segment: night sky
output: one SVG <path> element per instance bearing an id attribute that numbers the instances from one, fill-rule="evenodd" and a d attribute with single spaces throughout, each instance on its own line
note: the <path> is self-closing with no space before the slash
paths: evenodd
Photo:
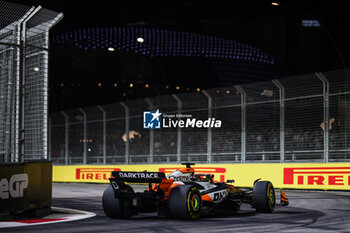
<path id="1" fill-rule="evenodd" d="M 277 1 L 281 6 L 272 6 L 270 1 L 263 0 L 227 1 L 112 1 L 101 0 L 97 1 L 88 0 L 84 1 L 37 1 L 25 0 L 12 2 L 36 6 L 40 5 L 45 8 L 64 13 L 64 18 L 50 32 L 51 36 L 84 28 L 132 26 L 172 30 L 195 33 L 219 37 L 248 44 L 268 53 L 276 61 L 274 65 L 264 67 L 270 73 L 261 76 L 257 74 L 238 79 L 233 78 L 225 83 L 219 73 L 217 67 L 226 67 L 235 77 L 239 66 L 241 73 L 248 71 L 249 67 L 223 59 L 211 61 L 195 58 L 147 58 L 121 51 L 113 55 L 92 51 L 81 51 L 67 45 L 61 45 L 51 44 L 50 53 L 50 75 L 51 101 L 55 101 L 54 107 L 51 111 L 136 98 L 141 98 L 151 95 L 169 94 L 177 90 L 170 88 L 164 91 L 164 86 L 174 87 L 178 85 L 182 87 L 180 91 L 193 91 L 197 88 L 205 89 L 245 82 L 253 82 L 301 74 L 341 69 L 350 65 L 350 36 L 347 32 L 350 25 L 350 1 L 343 0 L 335 1 Z M 103 70 L 113 67 L 138 66 L 140 74 L 132 78 L 129 73 L 104 73 Z M 131 91 L 125 89 L 130 81 L 141 85 L 150 84 L 152 88 L 142 91 Z M 123 84 L 117 94 L 113 89 L 94 90 L 99 82 L 110 85 L 114 83 Z M 320 23 L 320 27 L 302 27 L 302 20 L 316 20 Z M 96 70 L 89 75 L 84 73 L 84 63 L 92 61 Z M 79 60 L 84 62 L 77 62 L 72 68 L 61 72 L 63 67 L 67 67 L 67 61 L 71 63 Z M 99 95 L 99 100 L 87 99 L 92 93 L 84 94 L 90 91 Z M 69 85 L 70 89 L 61 90 L 61 84 Z M 145 76 L 140 75 L 145 69 L 149 73 Z M 66 99 L 75 99 L 68 104 Z M 93 56 L 93 60 L 83 60 Z M 76 56 L 70 61 L 67 57 Z"/>

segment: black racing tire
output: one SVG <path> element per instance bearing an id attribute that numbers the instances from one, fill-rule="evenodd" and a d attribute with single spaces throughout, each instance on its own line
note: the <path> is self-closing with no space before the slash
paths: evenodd
<path id="1" fill-rule="evenodd" d="M 169 203 L 169 212 L 172 217 L 178 219 L 196 219 L 200 217 L 202 201 L 200 192 L 198 188 L 194 186 L 190 185 L 180 185 L 173 188 L 170 194 Z"/>
<path id="2" fill-rule="evenodd" d="M 256 210 L 257 212 L 264 213 L 271 213 L 274 211 L 276 202 L 275 195 L 275 191 L 273 186 L 271 182 L 267 181 L 260 181 L 256 183 L 255 184 L 253 190 L 253 206 Z"/>
<path id="3" fill-rule="evenodd" d="M 125 209 L 127 208 L 131 208 L 131 205 L 129 205 L 126 202 L 115 197 L 115 194 L 112 186 L 110 185 L 109 185 L 104 192 L 103 195 L 102 201 L 103 209 L 106 215 L 111 218 L 116 219 L 121 219 L 130 218 L 132 215 L 132 211 L 125 211 L 129 209 Z M 132 191 L 133 193 L 133 189 L 129 186 L 127 186 L 125 191 Z"/>

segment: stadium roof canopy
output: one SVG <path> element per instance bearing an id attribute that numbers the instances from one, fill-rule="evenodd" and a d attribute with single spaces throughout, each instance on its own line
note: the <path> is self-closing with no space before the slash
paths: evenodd
<path id="1" fill-rule="evenodd" d="M 123 26 L 125 27 L 100 27 L 80 29 L 62 33 L 56 35 L 51 38 L 53 44 L 59 44 L 70 43 L 83 50 L 96 49 L 104 49 L 114 51 L 123 50 L 139 54 L 152 56 L 177 56 L 192 57 L 219 58 L 231 60 L 248 61 L 266 64 L 274 64 L 274 58 L 260 49 L 247 44 L 218 37 L 202 34 L 163 29 Z"/>

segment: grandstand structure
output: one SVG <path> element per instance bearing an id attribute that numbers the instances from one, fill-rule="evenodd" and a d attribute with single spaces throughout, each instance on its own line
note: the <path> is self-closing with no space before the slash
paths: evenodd
<path id="1" fill-rule="evenodd" d="M 77 47 L 85 50 L 92 49 L 105 49 L 112 48 L 118 51 L 122 49 L 128 51 L 145 55 L 156 56 L 184 56 L 203 57 L 224 58 L 236 60 L 240 60 L 255 61 L 268 64 L 274 64 L 274 58 L 265 52 L 248 44 L 208 35 L 193 33 L 171 30 L 140 27 L 128 27 L 103 27 L 80 29 L 58 34 L 52 37 L 52 43 L 57 44 L 70 43 Z"/>
<path id="2" fill-rule="evenodd" d="M 297 162 L 333 162 L 350 160 L 349 136 L 350 132 L 350 70 L 344 69 L 334 71 L 294 76 L 256 83 L 244 84 L 205 90 L 198 92 L 159 96 L 104 105 L 57 112 L 50 115 L 50 159 L 56 164 L 131 164 L 154 163 L 175 163 L 186 161 L 201 163 Z M 158 110 L 163 114 L 186 114 L 198 119 L 214 118 L 222 121 L 221 128 L 178 128 L 143 129 L 143 111 Z"/>
<path id="3" fill-rule="evenodd" d="M 50 58 L 53 65 L 51 71 L 51 95 L 55 102 L 50 111 L 58 111 L 62 109 L 67 109 L 67 102 L 71 102 L 68 108 L 100 104 L 113 101 L 121 101 L 127 98 L 135 99 L 162 94 L 171 94 L 173 89 L 177 93 L 220 86 L 228 86 L 237 82 L 241 83 L 259 80 L 267 80 L 277 76 L 278 65 L 274 57 L 262 49 L 249 44 L 222 37 L 198 33 L 177 30 L 169 28 L 155 28 L 142 26 L 133 26 L 95 27 L 78 29 L 55 34 L 51 36 L 52 51 L 54 55 Z M 100 95 L 100 102 L 91 96 Z M 130 83 L 134 84 L 133 89 L 129 88 Z M 175 89 L 178 85 L 180 89 Z M 147 83 L 148 87 L 144 88 Z"/>

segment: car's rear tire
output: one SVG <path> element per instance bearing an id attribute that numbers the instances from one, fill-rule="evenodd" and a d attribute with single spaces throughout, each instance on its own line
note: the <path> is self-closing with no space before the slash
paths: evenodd
<path id="1" fill-rule="evenodd" d="M 110 184 L 106 189 L 103 194 L 102 202 L 103 206 L 103 209 L 106 215 L 111 218 L 117 219 L 130 218 L 132 215 L 132 211 L 128 209 L 132 208 L 131 207 L 130 203 L 126 203 L 126 201 L 120 200 L 121 199 L 115 197 L 115 194 L 112 186 Z M 126 189 L 121 191 L 124 191 L 133 192 L 133 190 L 130 186 L 126 186 Z"/>
<path id="2" fill-rule="evenodd" d="M 200 192 L 198 188 L 194 186 L 190 185 L 180 185 L 173 188 L 170 195 L 169 202 L 169 210 L 170 214 L 173 218 L 182 219 L 196 219 L 200 217 L 201 207 L 202 201 Z"/>
<path id="3" fill-rule="evenodd" d="M 274 188 L 271 182 L 267 181 L 260 181 L 255 183 L 253 190 L 253 205 L 257 212 L 266 213 L 272 213 L 274 210 L 276 202 L 275 201 L 275 193 Z"/>

